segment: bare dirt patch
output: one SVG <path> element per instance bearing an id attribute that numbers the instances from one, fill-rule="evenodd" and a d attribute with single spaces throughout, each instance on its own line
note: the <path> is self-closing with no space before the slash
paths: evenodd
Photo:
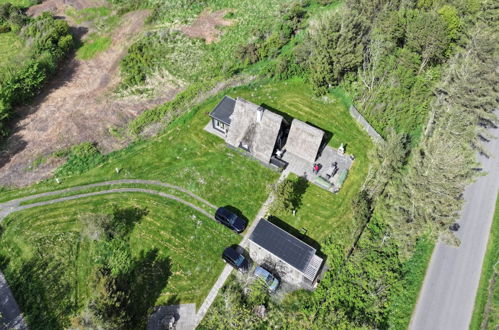
<path id="1" fill-rule="evenodd" d="M 228 13 L 232 11 L 228 10 L 220 10 L 212 13 L 210 9 L 205 9 L 199 16 L 191 25 L 183 26 L 180 28 L 183 33 L 189 37 L 194 38 L 202 38 L 208 43 L 219 41 L 219 37 L 223 32 L 217 28 L 220 26 L 229 26 L 233 24 L 234 20 L 225 19 L 224 16 Z"/>
<path id="2" fill-rule="evenodd" d="M 111 92 L 119 82 L 119 63 L 131 41 L 140 32 L 149 13 L 148 11 L 134 11 L 123 16 L 122 23 L 113 31 L 111 47 L 90 60 L 84 61 L 73 58 L 67 61 L 50 81 L 42 93 L 30 105 L 16 110 L 21 119 L 16 124 L 0 155 L 0 185 L 22 186 L 31 184 L 50 176 L 59 164 L 55 161 L 35 169 L 29 167 L 37 157 L 50 154 L 55 151 L 86 141 L 96 142 L 103 152 L 109 152 L 123 147 L 129 142 L 115 138 L 109 132 L 110 128 L 125 127 L 129 121 L 145 110 L 172 99 L 179 91 L 179 87 L 165 85 L 160 95 L 145 100 L 137 97 L 118 98 Z M 59 0 L 61 4 L 66 0 Z"/>

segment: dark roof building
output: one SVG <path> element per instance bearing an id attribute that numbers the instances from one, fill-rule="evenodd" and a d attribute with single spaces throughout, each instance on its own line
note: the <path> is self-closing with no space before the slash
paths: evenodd
<path id="1" fill-rule="evenodd" d="M 210 117 L 211 117 L 228 125 L 232 124 L 231 123 L 231 119 L 230 118 L 234 110 L 236 102 L 237 101 L 229 96 L 224 96 L 224 97 L 210 113 Z"/>
<path id="2" fill-rule="evenodd" d="M 323 259 L 316 255 L 316 249 L 305 243 L 289 233 L 268 221 L 264 219 L 261 219 L 250 236 L 249 240 L 260 247 L 267 251 L 275 257 L 287 264 L 303 275 L 303 277 L 312 282 L 316 279 L 318 273 L 322 265 Z"/>

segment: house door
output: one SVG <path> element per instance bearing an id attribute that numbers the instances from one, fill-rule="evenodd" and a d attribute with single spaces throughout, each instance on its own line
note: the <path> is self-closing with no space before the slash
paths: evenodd
<path id="1" fill-rule="evenodd" d="M 227 127 L 229 126 L 220 121 L 216 120 L 215 121 L 215 128 L 216 128 L 221 131 L 225 132 Z"/>

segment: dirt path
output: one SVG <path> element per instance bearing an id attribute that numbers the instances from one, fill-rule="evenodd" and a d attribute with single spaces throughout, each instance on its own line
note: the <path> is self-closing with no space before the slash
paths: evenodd
<path id="1" fill-rule="evenodd" d="M 174 200 L 183 204 L 207 216 L 208 218 L 213 219 L 213 215 L 209 213 L 203 209 L 195 205 L 176 196 L 154 190 L 150 189 L 134 188 L 115 188 L 117 189 L 112 189 L 69 196 L 59 198 L 51 200 L 34 203 L 33 204 L 21 205 L 16 207 L 5 209 L 0 212 L 0 221 L 4 218 L 11 213 L 16 212 L 35 207 L 44 206 L 77 199 L 93 196 L 116 193 L 126 193 L 135 192 L 151 194 Z"/>
<path id="2" fill-rule="evenodd" d="M 150 189 L 134 188 L 119 188 L 87 193 L 79 194 L 31 204 L 23 205 L 19 205 L 23 202 L 42 197 L 58 195 L 67 192 L 76 191 L 93 187 L 123 184 L 141 184 L 154 185 L 173 189 L 185 193 L 203 203 L 209 209 L 216 209 L 216 206 L 193 193 L 181 187 L 153 180 L 126 179 L 120 180 L 109 181 L 64 189 L 57 191 L 47 192 L 20 198 L 6 202 L 0 204 L 0 222 L 11 213 L 35 207 L 54 204 L 86 197 L 115 193 L 130 193 L 130 192 L 151 194 L 174 200 L 187 206 L 203 214 L 209 218 L 214 219 L 213 214 L 204 209 L 176 196 L 162 192 Z M 21 330 L 28 329 L 22 314 L 2 273 L 0 271 L 0 329 L 17 329 Z"/>
<path id="3" fill-rule="evenodd" d="M 123 147 L 128 141 L 115 139 L 109 132 L 110 128 L 124 127 L 126 123 L 143 111 L 170 100 L 179 90 L 175 87 L 166 86 L 160 95 L 153 99 L 145 100 L 138 98 L 116 99 L 111 92 L 119 81 L 119 62 L 126 52 L 127 47 L 136 36 L 142 31 L 145 20 L 149 14 L 148 10 L 130 12 L 123 17 L 120 25 L 113 32 L 111 45 L 108 50 L 89 60 L 83 61 L 73 58 L 67 61 L 50 81 L 42 93 L 34 100 L 32 105 L 15 110 L 22 119 L 17 123 L 0 156 L 0 185 L 26 186 L 50 176 L 54 169 L 62 163 L 58 161 L 52 161 L 34 170 L 28 170 L 34 159 L 72 145 L 87 141 L 96 142 L 104 153 Z M 52 9 L 57 13 L 63 9 L 56 6 L 65 0 L 44 2 L 56 7 Z M 85 34 L 87 28 L 80 26 L 71 26 L 77 33 Z M 40 11 L 34 6 L 32 10 L 34 16 Z M 82 7 L 81 1 L 77 2 Z"/>
<path id="4" fill-rule="evenodd" d="M 129 188 L 122 188 L 69 196 L 41 202 L 25 205 L 21 205 L 21 203 L 31 200 L 43 197 L 55 196 L 69 192 L 73 192 L 86 189 L 102 186 L 106 186 L 124 184 L 136 184 L 153 185 L 173 189 L 184 193 L 199 201 L 212 209 L 216 209 L 217 207 L 208 201 L 193 193 L 179 186 L 169 184 L 153 180 L 127 179 L 123 179 L 121 180 L 106 181 L 93 184 L 72 187 L 60 190 L 37 194 L 19 198 L 5 202 L 0 203 L 0 222 L 7 216 L 12 213 L 31 207 L 47 205 L 63 201 L 101 194 L 107 194 L 113 192 L 129 192 L 136 191 L 154 194 L 173 199 L 181 202 L 199 211 L 198 207 L 175 196 L 149 189 Z M 202 213 L 207 214 L 203 209 Z M 212 218 L 212 214 L 207 216 Z"/>

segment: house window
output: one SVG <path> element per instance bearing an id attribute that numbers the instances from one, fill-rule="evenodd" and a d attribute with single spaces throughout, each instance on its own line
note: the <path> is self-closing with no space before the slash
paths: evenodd
<path id="1" fill-rule="evenodd" d="M 225 131 L 225 130 L 227 126 L 227 125 L 220 121 L 216 120 L 215 123 L 215 127 L 223 131 Z"/>

